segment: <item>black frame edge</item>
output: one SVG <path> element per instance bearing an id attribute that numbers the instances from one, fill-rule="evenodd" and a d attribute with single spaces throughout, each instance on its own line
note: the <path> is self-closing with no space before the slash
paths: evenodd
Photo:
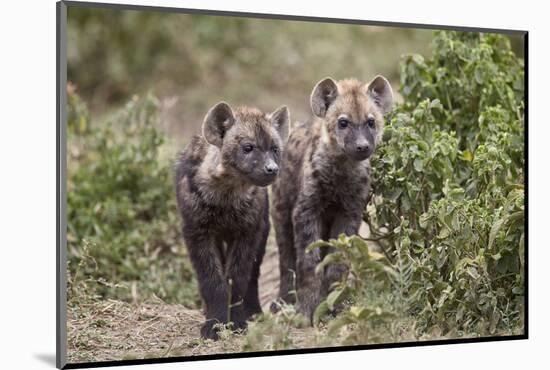
<path id="1" fill-rule="evenodd" d="M 63 369 L 95 368 L 99 367 L 137 365 L 146 364 L 156 364 L 180 362 L 188 362 L 210 360 L 216 360 L 242 358 L 280 356 L 304 354 L 343 352 L 366 350 L 402 348 L 441 345 L 493 342 L 517 340 L 523 340 L 527 339 L 526 334 L 520 335 L 493 337 L 471 338 L 457 339 L 435 340 L 413 342 L 391 343 L 387 343 L 363 345 L 334 347 L 307 348 L 301 349 L 248 352 L 231 353 L 178 357 L 123 360 L 74 363 L 67 364 Z"/>

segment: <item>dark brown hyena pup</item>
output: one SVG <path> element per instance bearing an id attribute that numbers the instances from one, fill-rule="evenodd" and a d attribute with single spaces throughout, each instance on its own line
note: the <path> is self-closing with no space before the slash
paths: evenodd
<path id="1" fill-rule="evenodd" d="M 381 137 L 384 121 L 384 114 L 390 110 L 393 102 L 393 93 L 390 85 L 384 77 L 378 76 L 367 85 L 352 79 L 337 82 L 330 78 L 320 81 L 313 90 L 311 97 L 311 107 L 315 117 L 312 122 L 296 125 L 288 139 L 281 168 L 281 175 L 273 185 L 273 204 L 272 213 L 280 259 L 280 298 L 287 303 L 294 303 L 296 298 L 292 291 L 296 287 L 298 309 L 311 320 L 314 309 L 326 295 L 331 284 L 339 278 L 344 271 L 342 266 L 330 264 L 320 276 L 315 274 L 315 267 L 330 250 L 315 250 L 306 254 L 305 249 L 311 243 L 320 239 L 327 240 L 343 233 L 348 235 L 357 234 L 362 218 L 362 213 L 366 206 L 370 185 L 370 164 L 369 159 Z M 273 303 L 272 310 L 277 310 L 277 304 Z"/>
<path id="2" fill-rule="evenodd" d="M 183 235 L 194 268 L 198 276 L 199 290 L 205 304 L 206 321 L 200 332 L 204 338 L 218 339 L 215 323 L 233 322 L 233 329 L 244 329 L 248 318 L 261 311 L 258 293 L 258 278 L 269 229 L 268 193 L 266 187 L 274 181 L 278 175 L 283 143 L 288 136 L 289 110 L 284 106 L 269 114 L 265 114 L 256 109 L 243 107 L 232 110 L 228 104 L 221 102 L 211 108 L 204 119 L 202 136 L 195 136 L 180 156 L 176 166 L 177 201 L 183 220 Z"/>

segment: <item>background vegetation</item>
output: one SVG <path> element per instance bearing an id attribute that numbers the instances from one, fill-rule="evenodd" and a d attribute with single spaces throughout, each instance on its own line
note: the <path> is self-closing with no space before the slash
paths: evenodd
<path id="1" fill-rule="evenodd" d="M 122 329 L 110 321 L 138 317 L 127 330 L 149 322 L 152 313 L 161 301 L 171 318 L 188 311 L 196 326 L 201 319 L 189 309 L 201 308 L 195 278 L 179 233 L 180 221 L 176 211 L 172 165 L 177 152 L 198 129 L 207 107 L 222 99 L 234 104 L 253 104 L 267 110 L 284 103 L 289 105 L 294 120 L 309 117 L 308 95 L 314 83 L 327 75 L 337 78 L 353 76 L 367 81 L 378 72 L 389 77 L 399 95 L 399 104 L 389 117 L 383 142 L 372 160 L 375 179 L 372 198 L 363 216 L 370 229 L 369 238 L 344 237 L 328 242 L 339 250 L 321 264 L 345 263 L 350 271 L 316 312 L 316 329 L 303 329 L 303 319 L 287 306 L 277 315 L 265 314 L 252 324 L 244 337 L 226 332 L 218 348 L 193 338 L 176 345 L 179 329 L 174 331 L 166 348 L 147 354 L 148 343 L 163 335 L 154 332 L 139 350 L 139 357 L 250 350 L 512 334 L 523 333 L 524 301 L 524 148 L 523 65 L 520 39 L 497 35 L 310 23 L 69 8 L 68 129 L 68 221 L 70 346 L 76 359 L 93 360 L 101 357 L 94 350 L 100 342 L 120 351 L 117 358 L 124 358 L 129 350 L 127 342 L 108 334 Z M 79 357 L 88 350 L 96 355 Z M 129 310 L 124 302 L 137 306 Z M 162 326 L 164 334 L 172 329 Z"/>
<path id="2" fill-rule="evenodd" d="M 234 105 L 245 104 L 258 106 L 268 111 L 282 104 L 289 104 L 293 119 L 308 119 L 310 112 L 308 97 L 315 82 L 328 75 L 338 78 L 354 76 L 368 81 L 375 73 L 384 73 L 398 85 L 398 63 L 400 55 L 411 50 L 428 52 L 432 35 L 430 31 L 359 26 L 295 22 L 148 12 L 106 10 L 70 7 L 68 11 L 69 147 L 69 265 L 72 275 L 96 285 L 94 289 L 101 297 L 136 301 L 151 298 L 153 294 L 170 303 L 181 303 L 194 308 L 199 304 L 195 281 L 179 235 L 180 220 L 176 212 L 172 168 L 175 157 L 194 133 L 198 133 L 205 112 L 218 101 L 225 100 Z"/>
<path id="3" fill-rule="evenodd" d="M 329 75 L 337 79 L 353 76 L 366 81 L 380 72 L 398 84 L 398 61 L 401 55 L 413 51 L 424 54 L 430 50 L 431 31 L 421 30 L 328 24 L 305 22 L 281 22 L 276 20 L 94 9 L 70 8 L 68 15 L 68 76 L 93 113 L 101 121 L 135 95 L 142 96 L 151 90 L 159 99 L 163 130 L 171 136 L 184 140 L 196 131 L 207 109 L 223 98 L 233 105 L 254 104 L 264 109 L 272 109 L 272 105 L 287 102 L 295 119 L 307 119 L 310 112 L 308 97 L 315 82 Z"/>

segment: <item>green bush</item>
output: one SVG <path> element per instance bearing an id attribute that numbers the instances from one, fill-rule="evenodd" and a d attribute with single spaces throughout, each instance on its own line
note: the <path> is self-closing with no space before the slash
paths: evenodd
<path id="1" fill-rule="evenodd" d="M 70 280 L 73 284 L 80 281 L 94 282 L 95 293 L 103 297 L 131 300 L 147 299 L 155 295 L 164 300 L 187 304 L 192 306 L 197 304 L 198 298 L 194 277 L 178 234 L 179 220 L 176 209 L 171 166 L 159 160 L 159 149 L 164 140 L 163 136 L 156 128 L 157 101 L 153 96 L 140 99 L 136 97 L 104 124 L 93 126 L 88 125 L 86 130 L 69 130 L 68 163 L 68 248 Z M 83 104 L 74 93 L 69 93 L 69 103 L 70 121 L 81 122 L 89 119 Z M 70 288 L 69 295 L 78 293 Z M 78 128 L 81 124 L 68 126 Z"/>
<path id="2" fill-rule="evenodd" d="M 313 249 L 328 246 L 333 247 L 335 251 L 327 256 L 316 266 L 316 273 L 320 273 L 328 264 L 342 264 L 348 267 L 347 271 L 340 281 L 335 283 L 331 292 L 315 311 L 313 319 L 315 324 L 327 322 L 327 335 L 334 340 L 338 338 L 344 345 L 379 342 L 392 340 L 392 326 L 388 324 L 390 319 L 396 319 L 397 316 L 391 301 L 379 293 L 392 291 L 392 282 L 398 277 L 395 270 L 383 255 L 370 249 L 366 241 L 356 235 L 349 237 L 341 234 L 338 239 L 329 241 L 319 241 L 309 246 L 307 252 Z M 353 326 L 355 329 L 342 336 L 338 335 L 344 326 Z M 343 306 L 347 307 L 336 319 L 332 320 L 332 313 L 340 310 Z"/>
<path id="3" fill-rule="evenodd" d="M 395 109 L 385 130 L 382 143 L 373 160 L 373 196 L 363 216 L 371 231 L 370 248 L 381 248 L 392 272 L 389 286 L 380 286 L 376 297 L 370 296 L 370 302 L 390 296 L 389 305 L 377 311 L 365 305 L 348 307 L 341 315 L 341 322 L 352 323 L 353 312 L 379 312 L 414 317 L 416 338 L 431 332 L 461 336 L 467 335 L 516 334 L 523 332 L 524 298 L 524 119 L 523 62 L 514 55 L 506 38 L 492 34 L 439 32 L 435 35 L 433 56 L 426 60 L 418 55 L 405 56 L 401 66 L 401 90 L 406 102 Z M 354 275 L 358 266 L 369 267 L 369 253 L 344 259 L 357 244 L 354 240 L 330 241 L 339 250 L 329 263 L 344 260 Z M 350 285 L 349 275 L 334 292 L 342 291 L 342 283 L 355 293 L 354 302 L 366 302 L 367 289 Z M 321 306 L 326 305 L 335 296 L 331 294 Z M 377 277 L 370 274 L 370 280 L 376 283 Z"/>

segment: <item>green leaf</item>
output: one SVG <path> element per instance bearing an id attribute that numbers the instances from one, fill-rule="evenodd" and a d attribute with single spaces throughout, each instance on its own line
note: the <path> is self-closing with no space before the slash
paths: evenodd
<path id="1" fill-rule="evenodd" d="M 316 274 L 321 274 L 325 267 L 331 264 L 334 264 L 342 262 L 342 255 L 339 253 L 334 252 L 336 253 L 330 253 L 325 256 L 321 262 L 317 264 L 315 271 Z"/>
<path id="2" fill-rule="evenodd" d="M 466 161 L 471 162 L 473 160 L 473 156 L 472 152 L 468 150 L 464 150 L 462 153 L 462 159 Z"/>
<path id="3" fill-rule="evenodd" d="M 367 308 L 366 307 L 352 306 L 349 311 L 354 317 L 358 319 L 362 319 L 366 317 L 370 314 L 371 311 Z"/>
<path id="4" fill-rule="evenodd" d="M 328 296 L 326 300 L 329 310 L 334 310 L 335 305 L 336 305 L 342 302 L 346 297 L 349 292 L 349 290 L 346 285 L 342 288 L 333 290 Z"/>
<path id="5" fill-rule="evenodd" d="M 386 257 L 382 254 L 374 251 L 369 251 L 369 259 L 374 261 L 378 261 L 383 259 Z"/>
<path id="6" fill-rule="evenodd" d="M 435 99 L 431 101 L 430 106 L 431 109 L 443 110 L 443 106 L 440 101 L 439 99 Z"/>
<path id="7" fill-rule="evenodd" d="M 428 213 L 424 213 L 420 215 L 419 220 L 419 226 L 424 229 L 428 228 L 427 227 L 427 223 L 431 217 Z"/>
<path id="8" fill-rule="evenodd" d="M 494 222 L 489 234 L 489 239 L 487 249 L 489 249 L 490 250 L 498 233 L 503 225 L 506 221 L 506 217 L 503 217 Z"/>
<path id="9" fill-rule="evenodd" d="M 448 238 L 450 234 L 450 230 L 445 226 L 443 226 L 440 231 L 438 235 L 439 240 L 440 239 L 444 239 Z"/>
<path id="10" fill-rule="evenodd" d="M 461 230 L 460 226 L 459 217 L 457 213 L 455 212 L 452 217 L 451 224 L 452 228 L 454 232 L 460 232 Z"/>
<path id="11" fill-rule="evenodd" d="M 422 172 L 424 168 L 423 167 L 423 162 L 421 158 L 416 158 L 413 163 L 414 167 L 417 172 Z"/>
<path id="12" fill-rule="evenodd" d="M 313 322 L 316 327 L 319 323 L 320 323 L 322 318 L 329 313 L 330 310 L 326 301 L 322 301 L 316 308 L 313 315 Z"/>
<path id="13" fill-rule="evenodd" d="M 329 242 L 321 240 L 319 240 L 312 243 L 306 248 L 306 252 L 310 252 L 315 249 L 331 245 Z"/>

